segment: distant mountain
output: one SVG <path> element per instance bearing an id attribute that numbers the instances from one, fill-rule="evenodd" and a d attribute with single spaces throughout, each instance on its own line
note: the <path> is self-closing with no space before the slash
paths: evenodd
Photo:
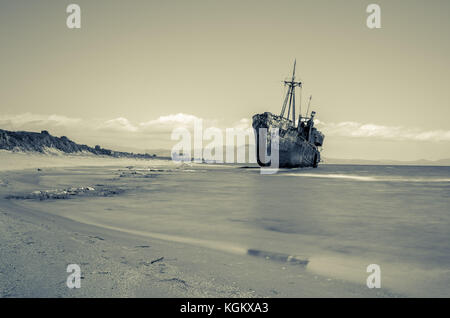
<path id="1" fill-rule="evenodd" d="M 138 154 L 127 152 L 115 151 L 102 148 L 98 145 L 93 148 L 83 144 L 78 144 L 69 139 L 65 136 L 57 137 L 50 135 L 48 131 L 44 130 L 39 133 L 35 132 L 19 131 L 14 132 L 0 129 L 0 149 L 15 151 L 29 151 L 43 153 L 50 152 L 53 150 L 57 150 L 67 154 L 82 153 L 88 153 L 96 155 L 102 155 L 114 157 L 145 158 L 151 158 L 155 156 L 147 154 Z"/>
<path id="2" fill-rule="evenodd" d="M 450 159 L 442 159 L 434 161 L 424 159 L 411 161 L 389 160 L 376 160 L 354 159 L 347 159 L 327 158 L 323 158 L 322 164 L 343 164 L 366 165 L 413 165 L 424 166 L 428 165 L 433 166 L 450 166 Z"/>
<path id="3" fill-rule="evenodd" d="M 450 158 L 437 160 L 435 161 L 423 159 L 419 160 L 411 161 L 389 160 L 377 160 L 355 159 L 344 159 L 323 157 L 321 164 L 339 164 L 346 165 L 344 164 L 353 165 L 416 165 L 445 166 L 450 166 Z M 170 150 L 166 149 L 151 149 L 146 152 L 155 153 L 159 156 L 171 157 Z M 249 143 L 244 146 L 244 150 L 247 160 L 249 157 Z M 225 156 L 227 148 L 225 145 L 223 148 L 223 159 L 225 162 Z M 234 146 L 234 152 L 237 153 L 237 148 Z M 192 155 L 195 151 L 192 149 Z M 231 149 L 233 147 L 228 147 Z"/>
<path id="4" fill-rule="evenodd" d="M 450 158 L 437 160 L 435 161 L 423 159 L 419 160 L 411 161 L 389 160 L 390 159 L 382 160 L 377 160 L 355 159 L 344 159 L 323 157 L 321 164 L 339 164 L 346 165 L 344 164 L 353 165 L 415 165 L 446 166 L 450 166 Z M 157 154 L 159 156 L 170 157 L 171 154 L 169 149 L 151 149 L 146 152 Z M 243 147 L 247 158 L 249 158 L 248 149 L 249 145 L 247 144 Z M 223 152 L 223 160 L 225 160 L 225 156 L 227 147 L 224 145 Z M 236 154 L 237 149 L 235 146 L 234 150 Z M 192 155 L 195 151 L 192 149 Z"/>
<path id="5" fill-rule="evenodd" d="M 445 158 L 447 159 L 442 159 L 435 161 L 433 161 L 434 164 L 442 166 L 450 166 L 450 158 Z"/>

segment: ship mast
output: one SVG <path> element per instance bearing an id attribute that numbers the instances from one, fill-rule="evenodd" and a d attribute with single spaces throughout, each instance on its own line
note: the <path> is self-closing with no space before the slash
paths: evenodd
<path id="1" fill-rule="evenodd" d="M 292 79 L 289 81 L 284 81 L 284 85 L 289 87 L 285 97 L 280 115 L 280 117 L 284 117 L 286 109 L 287 104 L 288 108 L 287 117 L 284 118 L 290 119 L 291 110 L 292 108 L 292 121 L 295 128 L 295 125 L 295 88 L 298 87 L 301 89 L 302 85 L 303 84 L 299 81 L 295 81 L 296 60 L 295 59 L 293 68 Z M 299 113 L 301 117 L 301 108 Z"/>

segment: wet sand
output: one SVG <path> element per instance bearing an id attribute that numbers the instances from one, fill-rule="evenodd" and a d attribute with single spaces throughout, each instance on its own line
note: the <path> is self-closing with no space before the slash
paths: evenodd
<path id="1" fill-rule="evenodd" d="M 80 203 L 93 209 L 112 208 L 106 204 L 113 197 L 115 207 L 121 199 L 120 214 L 127 219 L 127 206 L 132 206 L 132 197 L 144 195 L 138 189 L 142 183 L 155 182 L 157 178 L 134 175 L 140 171 L 128 166 L 129 162 L 107 162 L 103 167 L 100 161 L 94 166 L 77 169 L 79 165 L 51 168 L 47 160 L 47 166 L 39 171 L 35 168 L 22 170 L 2 168 L 0 174 L 0 297 L 7 297 L 391 297 L 402 296 L 387 289 L 367 289 L 365 282 L 357 283 L 315 274 L 306 270 L 308 264 L 284 254 L 268 254 L 260 251 L 234 250 L 228 246 L 218 247 L 213 237 L 210 241 L 164 233 L 164 229 L 157 233 L 91 221 L 78 217 Z M 45 191 L 56 188 L 62 191 L 83 186 L 97 188 L 87 196 L 75 194 L 70 198 L 25 197 L 36 191 Z M 69 289 L 66 285 L 68 264 L 78 264 L 82 269 L 81 289 Z M 133 164 L 145 167 L 148 175 L 165 172 L 154 162 L 138 161 Z M 99 186 L 123 190 L 128 196 L 119 191 L 111 197 L 97 190 Z M 133 178 L 131 182 L 122 183 L 123 178 Z"/>

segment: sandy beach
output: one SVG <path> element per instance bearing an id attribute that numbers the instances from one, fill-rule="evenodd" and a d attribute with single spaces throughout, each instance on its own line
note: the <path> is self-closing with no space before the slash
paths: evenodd
<path id="1" fill-rule="evenodd" d="M 113 193 L 105 192 L 105 187 L 134 195 L 144 195 L 137 190 L 143 182 L 157 182 L 153 175 L 164 172 L 160 167 L 168 162 L 91 158 L 64 158 L 41 155 L 26 156 L 22 154 L 3 152 L 0 179 L 0 297 L 337 297 L 390 297 L 400 295 L 385 289 L 368 289 L 363 282 L 359 284 L 309 272 L 299 256 L 299 261 L 284 258 L 283 254 L 266 254 L 250 253 L 231 244 L 227 246 L 216 242 L 217 238 L 205 240 L 169 233 L 148 231 L 117 225 L 112 226 L 100 220 L 94 221 L 80 217 L 80 203 L 86 204 L 94 210 L 120 209 L 119 214 L 126 224 L 128 206 L 132 209 L 132 200 L 121 192 Z M 82 274 L 81 289 L 70 289 L 66 286 L 67 264 L 79 264 Z M 56 188 L 74 192 L 68 197 L 53 197 Z M 145 168 L 149 177 L 135 178 L 141 173 L 138 167 Z M 81 191 L 84 186 L 98 189 Z M 114 198 L 113 206 L 107 203 Z M 159 194 L 155 189 L 153 196 Z"/>
<path id="2" fill-rule="evenodd" d="M 278 1 L 139 1 L 100 0 L 94 1 L 0 1 L 1 72 L 0 77 L 0 300 L 16 298 L 83 298 L 138 298 L 158 298 L 145 304 L 153 315 L 154 309 L 207 313 L 267 312 L 259 303 L 286 303 L 269 308 L 273 314 L 282 309 L 302 313 L 301 298 L 450 298 L 450 83 L 449 1 Z M 227 310 L 229 304 L 241 305 Z"/>

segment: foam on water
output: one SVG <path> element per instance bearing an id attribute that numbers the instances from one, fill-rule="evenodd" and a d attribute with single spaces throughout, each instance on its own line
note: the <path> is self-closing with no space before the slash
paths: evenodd
<path id="1" fill-rule="evenodd" d="M 427 182 L 436 183 L 441 183 L 450 182 L 450 178 L 419 178 L 397 177 L 390 177 L 368 176 L 357 175 L 341 174 L 324 174 L 302 173 L 284 173 L 277 176 L 288 176 L 301 177 L 318 178 L 341 179 L 346 179 L 358 181 L 381 182 L 412 182 L 429 183 Z"/>

